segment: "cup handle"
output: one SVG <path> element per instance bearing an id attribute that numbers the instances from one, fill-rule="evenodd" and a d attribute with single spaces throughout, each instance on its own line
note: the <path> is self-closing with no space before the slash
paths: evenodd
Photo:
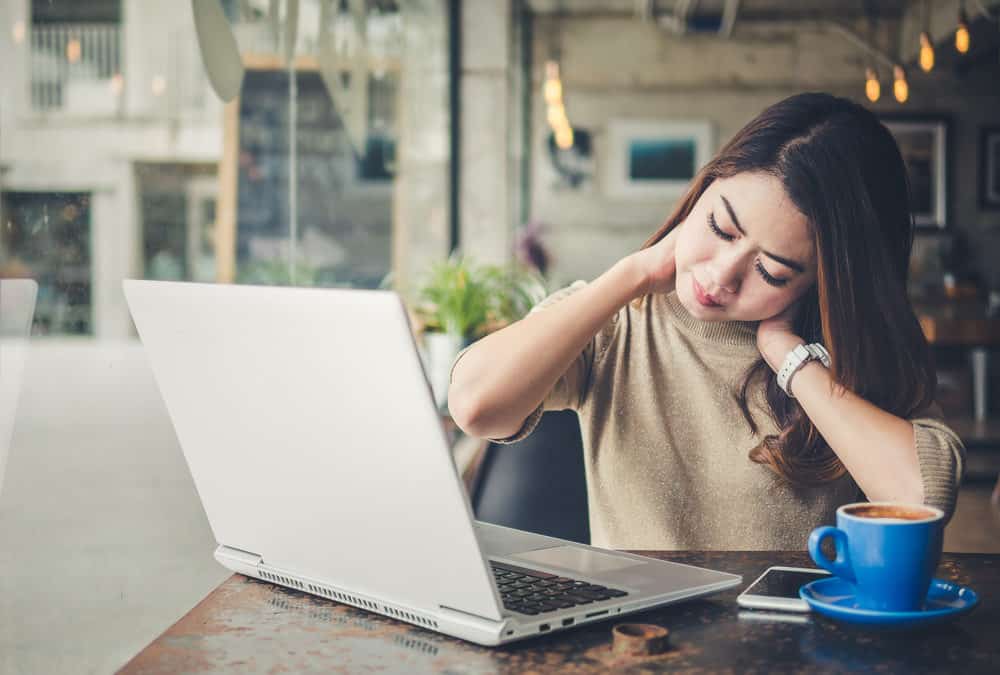
<path id="1" fill-rule="evenodd" d="M 809 537 L 808 544 L 809 553 L 816 564 L 841 578 L 851 582 L 856 580 L 850 562 L 847 544 L 847 536 L 844 531 L 832 526 L 823 526 L 812 531 Z M 826 557 L 821 549 L 822 541 L 828 537 L 833 537 L 835 546 L 836 558 L 832 560 Z"/>

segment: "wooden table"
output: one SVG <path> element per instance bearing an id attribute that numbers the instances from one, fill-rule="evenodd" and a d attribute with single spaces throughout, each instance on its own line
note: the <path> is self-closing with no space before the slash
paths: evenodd
<path id="1" fill-rule="evenodd" d="M 623 620 L 658 624 L 670 629 L 671 650 L 659 656 L 615 659 L 610 652 L 612 620 L 495 648 L 485 648 L 324 599 L 234 574 L 125 666 L 121 673 L 352 673 L 356 672 L 555 673 L 694 671 L 764 672 L 1000 672 L 1000 555 L 945 554 L 936 576 L 973 587 L 982 600 L 974 612 L 951 622 L 914 631 L 868 630 L 834 622 L 818 615 L 793 616 L 793 621 L 775 620 L 737 606 L 735 598 L 742 587 L 706 598 L 630 615 Z M 658 558 L 709 567 L 743 575 L 746 586 L 770 564 L 813 565 L 805 552 L 644 552 Z"/>

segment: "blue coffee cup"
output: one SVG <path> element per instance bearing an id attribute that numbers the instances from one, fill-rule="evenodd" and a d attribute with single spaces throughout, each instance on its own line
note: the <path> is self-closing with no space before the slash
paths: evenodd
<path id="1" fill-rule="evenodd" d="M 855 586 L 857 603 L 860 608 L 884 611 L 921 611 L 942 551 L 944 514 L 940 509 L 923 505 L 883 502 L 842 505 L 836 512 L 837 527 L 826 526 L 815 529 L 809 536 L 808 550 L 816 564 Z M 837 557 L 831 560 L 821 550 L 822 542 L 828 537 L 833 539 Z"/>

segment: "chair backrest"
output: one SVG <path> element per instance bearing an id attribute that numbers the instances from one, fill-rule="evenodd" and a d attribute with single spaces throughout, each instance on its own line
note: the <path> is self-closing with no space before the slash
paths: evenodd
<path id="1" fill-rule="evenodd" d="M 573 411 L 547 411 L 531 435 L 517 443 L 506 445 L 489 443 L 471 491 L 471 502 L 477 518 L 484 521 L 583 543 L 589 543 L 590 537 L 582 442 L 577 414 Z"/>

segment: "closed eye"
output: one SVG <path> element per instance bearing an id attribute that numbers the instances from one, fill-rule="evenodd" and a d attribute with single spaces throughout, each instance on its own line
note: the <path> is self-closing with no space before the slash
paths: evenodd
<path id="1" fill-rule="evenodd" d="M 711 230 L 720 238 L 726 241 L 731 241 L 735 239 L 735 235 L 729 234 L 721 230 L 718 225 L 713 213 L 708 213 L 708 224 Z"/>
<path id="2" fill-rule="evenodd" d="M 762 276 L 766 283 L 776 287 L 780 287 L 785 285 L 788 283 L 788 279 L 775 277 L 768 272 L 759 259 L 757 259 L 754 264 L 756 271 Z"/>

